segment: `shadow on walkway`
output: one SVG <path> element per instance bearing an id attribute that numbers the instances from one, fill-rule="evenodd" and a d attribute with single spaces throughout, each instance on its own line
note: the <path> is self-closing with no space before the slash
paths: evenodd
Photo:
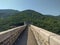
<path id="1" fill-rule="evenodd" d="M 28 33 L 27 27 L 21 34 L 18 38 L 13 45 L 27 45 Z"/>
<path id="2" fill-rule="evenodd" d="M 26 28 L 21 34 L 18 38 L 13 45 L 37 45 L 37 43 L 33 34 L 30 29 L 29 27 L 29 30 L 27 26 Z"/>

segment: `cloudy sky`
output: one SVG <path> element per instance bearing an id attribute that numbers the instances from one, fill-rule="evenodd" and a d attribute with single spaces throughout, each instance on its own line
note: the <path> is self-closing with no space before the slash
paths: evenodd
<path id="1" fill-rule="evenodd" d="M 31 9 L 41 13 L 44 14 L 59 15 L 60 15 L 60 0 L 0 0 L 0 9 L 13 9 L 22 11 L 27 9 Z"/>

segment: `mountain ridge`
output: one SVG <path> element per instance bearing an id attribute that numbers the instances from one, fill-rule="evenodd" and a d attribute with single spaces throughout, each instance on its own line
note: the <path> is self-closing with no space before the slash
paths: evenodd
<path id="1" fill-rule="evenodd" d="M 2 31 L 15 27 L 13 26 L 14 24 L 18 25 L 19 23 L 30 22 L 32 23 L 30 24 L 32 24 L 45 29 L 49 31 L 53 32 L 57 34 L 60 34 L 60 19 L 55 18 L 55 16 L 49 16 L 51 15 L 48 16 L 40 13 L 33 10 L 23 10 L 25 11 L 21 11 L 17 13 L 15 13 L 15 14 L 3 19 L 0 19 L 0 31 Z"/>
<path id="2" fill-rule="evenodd" d="M 0 18 L 9 17 L 7 16 L 13 15 L 15 15 L 13 14 L 20 12 L 18 10 L 8 9 L 0 9 Z"/>

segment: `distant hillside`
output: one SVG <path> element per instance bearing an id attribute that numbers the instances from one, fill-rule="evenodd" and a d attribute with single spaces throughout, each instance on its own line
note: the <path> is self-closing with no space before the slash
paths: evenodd
<path id="1" fill-rule="evenodd" d="M 60 20 L 60 15 L 56 16 L 54 17 Z"/>
<path id="2" fill-rule="evenodd" d="M 0 31 L 2 31 L 6 30 L 13 27 L 10 27 L 14 25 L 13 24 L 19 25 L 18 24 L 23 22 L 25 21 L 26 22 L 31 22 L 31 24 L 32 24 L 45 29 L 55 33 L 60 34 L 60 20 L 56 18 L 54 17 L 56 16 L 49 16 L 51 15 L 47 16 L 49 15 L 44 15 L 40 13 L 33 10 L 26 10 L 22 11 L 13 15 L 12 15 L 5 19 L 0 19 Z"/>
<path id="3" fill-rule="evenodd" d="M 18 10 L 6 9 L 0 9 L 0 18 L 4 18 L 8 16 L 15 15 L 13 14 L 20 12 Z"/>
<path id="4" fill-rule="evenodd" d="M 56 16 L 50 15 L 45 15 L 45 16 L 54 18 L 58 20 L 60 20 L 60 15 Z"/>

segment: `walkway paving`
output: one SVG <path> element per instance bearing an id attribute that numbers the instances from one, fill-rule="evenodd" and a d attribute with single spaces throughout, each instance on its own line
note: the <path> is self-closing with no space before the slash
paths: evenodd
<path id="1" fill-rule="evenodd" d="M 27 30 L 23 31 L 16 41 L 13 45 L 37 45 L 37 43 L 32 32 L 30 31 L 32 30 L 25 29 Z"/>

